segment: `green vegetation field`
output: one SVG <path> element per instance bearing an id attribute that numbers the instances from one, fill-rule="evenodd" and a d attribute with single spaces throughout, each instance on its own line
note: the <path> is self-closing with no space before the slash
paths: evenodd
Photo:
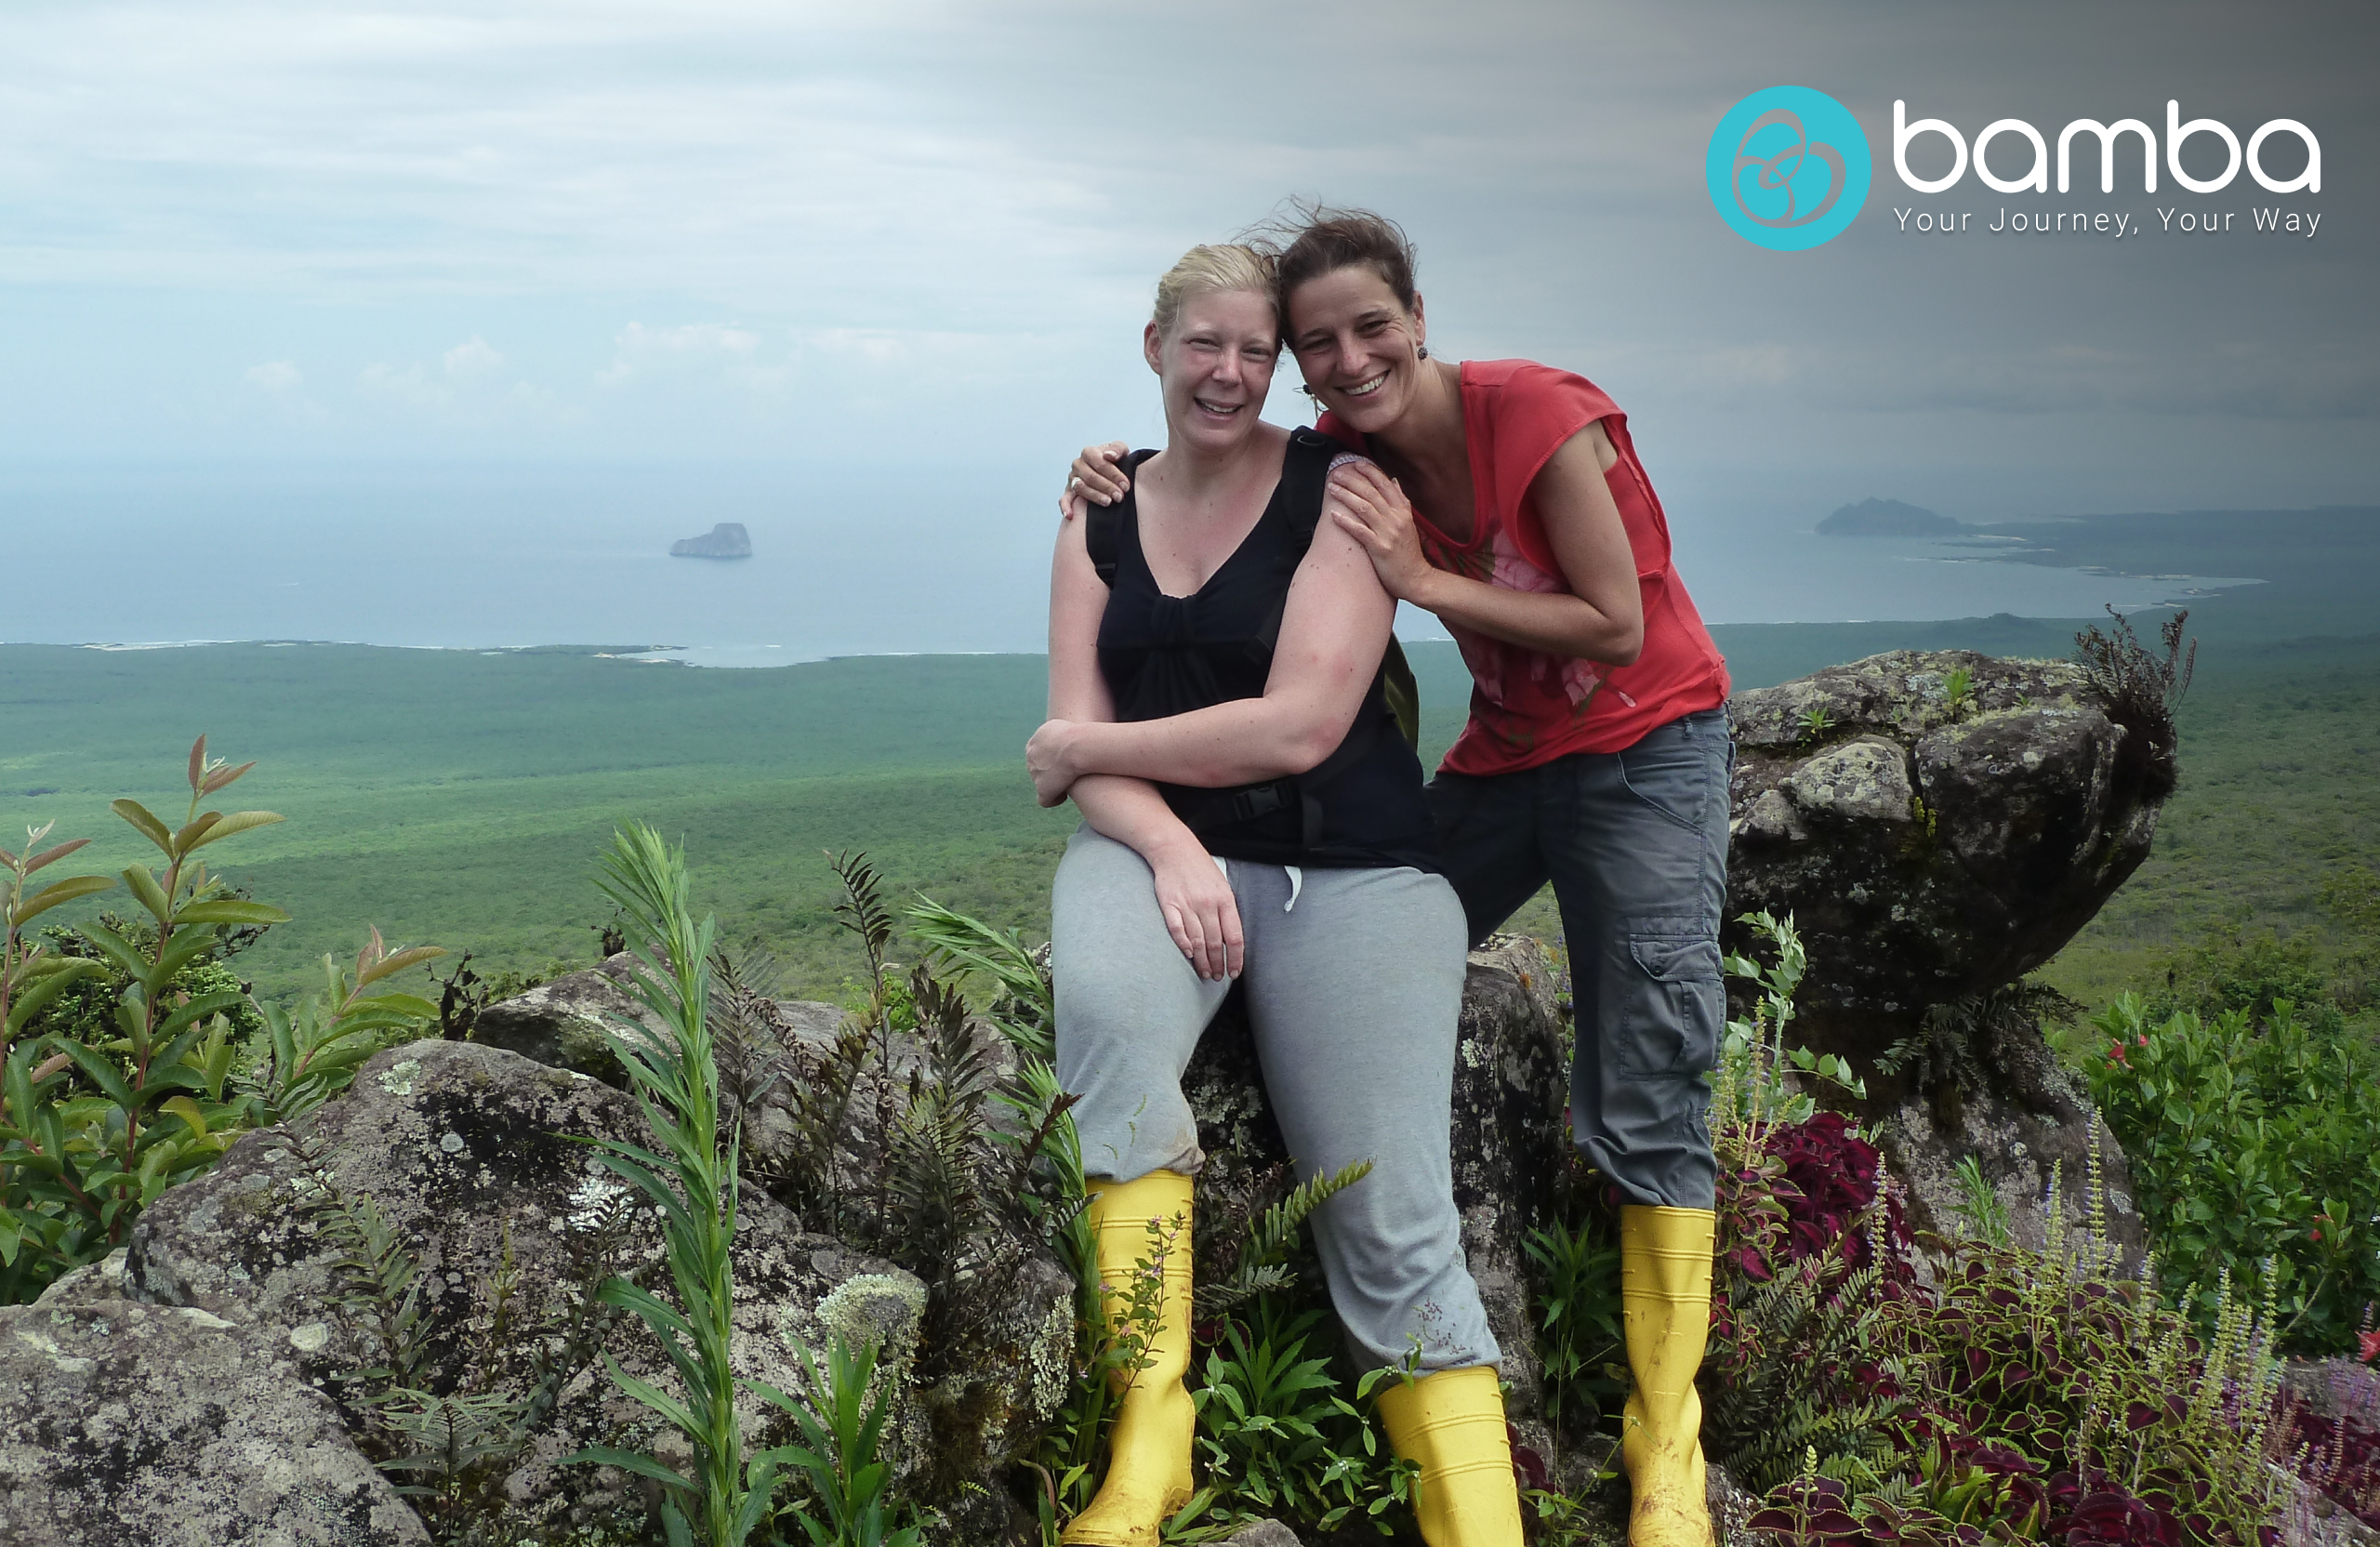
<path id="1" fill-rule="evenodd" d="M 260 765 L 219 804 L 274 809 L 290 819 L 213 850 L 233 880 L 297 916 L 239 959 L 264 992 L 299 988 L 324 951 L 350 952 L 373 924 L 391 939 L 471 950 L 481 970 L 527 972 L 591 961 L 605 910 L 588 878 L 614 823 L 639 815 L 684 839 L 701 892 L 730 937 L 768 942 L 802 994 L 833 996 L 857 966 L 830 913 L 835 892 L 823 850 L 866 848 L 894 884 L 1034 934 L 1046 928 L 1046 882 L 1072 817 L 1035 807 L 1018 754 L 1041 710 L 1039 656 L 868 657 L 752 671 L 643 665 L 581 651 L 481 653 L 250 643 L 143 652 L 0 646 L 0 828 L 57 820 L 57 837 L 93 837 L 92 869 L 118 869 L 140 851 L 107 802 L 128 794 L 178 821 L 182 755 L 202 730 L 216 753 Z M 2241 914 L 2285 931 L 2322 925 L 2315 896 L 2329 867 L 2380 863 L 2380 638 L 2349 602 L 2380 576 L 2380 522 L 2311 524 L 2272 548 L 2274 584 L 2204 602 L 2193 622 L 2209 641 L 2183 714 L 2185 776 L 2149 865 L 2051 971 L 2054 981 L 2091 1001 L 2147 974 L 2173 941 Z M 1770 626 L 1717 629 L 1739 686 L 1757 686 L 1887 648 L 1963 646 L 2007 654 L 2066 654 L 2079 622 L 2001 617 L 1950 623 Z M 1459 724 L 1468 682 L 1450 645 L 1413 649 L 1425 703 L 1425 752 L 1442 748 Z M 2132 549 L 2069 560 L 2201 573 L 2257 574 L 2237 542 L 2197 550 L 2185 542 L 2149 557 Z M 1542 899 L 1517 922 L 1543 933 L 1557 927 Z M 2061 529 L 2069 548 L 2096 528 Z"/>

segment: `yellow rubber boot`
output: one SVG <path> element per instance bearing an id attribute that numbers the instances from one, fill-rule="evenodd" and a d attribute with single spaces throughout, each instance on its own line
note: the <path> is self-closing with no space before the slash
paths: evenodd
<path id="1" fill-rule="evenodd" d="M 1109 1470 L 1093 1502 L 1063 1531 L 1061 1541 L 1089 1547 L 1156 1547 L 1163 1523 L 1188 1503 L 1193 1490 L 1192 1459 L 1196 1409 L 1183 1383 L 1191 1358 L 1192 1177 L 1160 1170 L 1129 1183 L 1090 1182 L 1086 1214 L 1094 1233 L 1096 1257 L 1111 1335 L 1130 1302 L 1131 1276 L 1157 1253 L 1148 1225 L 1157 1220 L 1165 1240 L 1160 1321 L 1145 1352 L 1150 1368 L 1111 1376 L 1120 1395 L 1111 1436 Z"/>
<path id="2" fill-rule="evenodd" d="M 1381 1387 L 1377 1404 L 1396 1454 L 1421 1465 L 1414 1494 L 1414 1508 L 1423 1540 L 1431 1547 L 1521 1547 L 1523 1533 L 1508 1431 L 1495 1368 L 1479 1366 L 1435 1372 L 1412 1382 L 1393 1381 Z"/>
<path id="3" fill-rule="evenodd" d="M 1621 1209 L 1621 1282 L 1626 1344 L 1635 1387 L 1623 1410 L 1622 1460 L 1632 1486 L 1629 1547 L 1712 1547 L 1713 1537 L 1707 1508 L 1705 1465 L 1699 1439 L 1702 1408 L 1694 1381 L 1704 1355 L 1709 1319 L 1714 1223 L 1712 1210 L 1627 1205 Z"/>

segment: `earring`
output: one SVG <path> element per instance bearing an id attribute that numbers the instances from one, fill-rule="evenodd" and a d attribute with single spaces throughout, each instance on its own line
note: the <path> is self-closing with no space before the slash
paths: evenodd
<path id="1" fill-rule="evenodd" d="M 1417 356 L 1419 360 L 1426 361 L 1430 356 L 1425 343 L 1417 347 Z"/>

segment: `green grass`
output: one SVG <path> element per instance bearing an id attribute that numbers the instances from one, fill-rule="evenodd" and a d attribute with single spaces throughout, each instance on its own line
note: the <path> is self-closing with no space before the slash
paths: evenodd
<path id="1" fill-rule="evenodd" d="M 704 670 L 631 663 L 569 650 L 482 654 L 328 645 L 231 645 L 138 652 L 0 645 L 0 831 L 56 818 L 59 837 L 91 837 L 90 868 L 113 871 L 139 857 L 140 843 L 106 806 L 123 794 L 178 813 L 182 755 L 201 731 L 216 753 L 260 766 L 227 795 L 226 809 L 272 808 L 290 819 L 211 850 L 232 879 L 296 915 L 240 961 L 265 994 L 302 987 L 324 951 L 350 952 L 373 924 L 394 941 L 470 949 L 484 972 L 591 962 L 604 908 L 589 878 L 615 824 L 641 816 L 685 843 L 698 890 L 729 939 L 764 939 L 786 963 L 794 992 L 834 997 L 858 965 L 831 913 L 837 892 L 822 850 L 866 848 L 892 883 L 1038 937 L 1046 929 L 1048 879 L 1074 819 L 1034 805 L 1019 753 L 1041 712 L 1044 666 L 1039 656 L 869 657 L 759 670 Z M 2047 974 L 2090 1003 L 2144 977 L 2170 944 L 2241 909 L 2284 931 L 2321 925 L 2314 898 L 2327 866 L 2379 857 L 2380 637 L 2269 642 L 2304 598 L 2311 628 L 2339 628 L 2346 574 L 2380 574 L 2365 522 L 2340 517 L 2264 530 L 2253 545 L 2228 517 L 2188 523 L 2177 549 L 2149 554 L 2134 526 L 2061 528 L 2078 561 L 2240 575 L 2260 551 L 2279 581 L 2202 602 L 2192 628 L 2210 641 L 2182 717 L 2185 774 L 2150 861 Z M 2082 622 L 2000 617 L 1940 623 L 1747 626 L 1714 628 L 1739 687 L 1756 687 L 1892 647 L 1969 647 L 2009 655 L 2067 655 Z M 1450 644 L 1410 647 L 1424 698 L 1423 752 L 1434 760 L 1460 727 L 1470 683 Z M 1560 926 L 1543 895 L 1514 925 L 1552 938 Z"/>
<path id="2" fill-rule="evenodd" d="M 140 842 L 106 807 L 119 794 L 178 813 L 181 759 L 192 735 L 208 733 L 211 751 L 260 766 L 225 795 L 229 807 L 275 809 L 290 820 L 212 850 L 231 879 L 297 915 L 240 960 L 266 993 L 299 986 L 324 951 L 350 951 L 372 924 L 391 939 L 473 950 L 483 969 L 535 971 L 552 959 L 589 962 L 605 909 L 589 878 L 615 824 L 641 816 L 686 843 L 697 887 L 730 938 L 766 937 L 785 960 L 800 992 L 832 993 L 855 968 L 833 924 L 826 848 L 867 847 L 892 881 L 1006 923 L 1036 928 L 1046 914 L 1047 879 L 1072 819 L 1035 806 L 1017 754 L 1039 717 L 1043 668 L 1038 657 L 879 657 L 755 671 L 694 670 L 553 653 L 497 654 L 324 646 L 234 645 L 126 654 L 20 645 L 0 650 L 0 822 L 10 831 L 56 817 L 59 836 L 96 840 L 78 860 L 110 872 L 138 857 Z"/>

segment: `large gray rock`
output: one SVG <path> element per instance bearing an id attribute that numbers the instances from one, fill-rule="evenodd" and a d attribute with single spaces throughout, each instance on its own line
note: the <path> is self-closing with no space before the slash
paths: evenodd
<path id="1" fill-rule="evenodd" d="M 431 1539 L 386 1477 L 351 1444 L 333 1402 L 302 1377 L 285 1342 L 203 1310 L 99 1300 L 0 1307 L 0 1540 L 16 1547 L 222 1547 L 233 1543 L 272 1543 L 279 1547 L 403 1547 Z"/>
<path id="2" fill-rule="evenodd" d="M 1740 916 L 1759 909 L 1793 917 L 1808 954 L 1793 1039 L 1850 1057 L 1870 1081 L 1863 1110 L 1923 1228 L 1960 1232 L 1958 1161 L 1974 1156 L 2009 1210 L 2020 1242 L 2041 1243 L 2047 1180 L 2056 1166 L 2069 1223 L 2086 1223 L 2093 1108 L 2042 1039 L 2036 1005 L 2010 985 L 2054 957 L 2147 856 L 2171 769 L 2131 742 L 2140 733 L 2110 720 L 2074 664 L 1897 651 L 1734 698 L 1737 746 L 1726 941 L 1731 949 L 1763 954 Z M 2116 1247 L 2135 1257 L 2143 1239 L 2120 1145 L 2102 1133 L 2098 1143 L 2108 1228 Z"/>
<path id="3" fill-rule="evenodd" d="M 909 1493 L 941 1511 L 940 1531 L 955 1540 L 994 1540 L 1013 1524 L 1004 1474 L 1032 1447 L 1068 1389 L 1074 1336 L 1072 1279 L 1048 1252 L 1020 1253 L 1001 1264 L 996 1282 L 970 1280 L 951 1287 L 958 1311 L 941 1317 L 940 1334 L 922 1365 L 905 1372 L 899 1460 Z M 847 1017 L 836 1005 L 748 997 L 715 1000 L 711 1021 L 722 1074 L 723 1120 L 741 1120 L 744 1145 L 746 1243 L 756 1227 L 790 1231 L 793 1222 L 765 1195 L 764 1185 L 785 1174 L 801 1140 L 787 1101 L 833 1045 Z M 499 1044 L 597 1080 L 621 1082 L 625 1075 L 602 1036 L 606 1027 L 630 1035 L 658 1035 L 627 992 L 631 958 L 622 955 L 487 1009 L 473 1030 L 473 1044 Z M 852 1114 L 873 1113 L 881 1095 L 897 1114 L 927 1060 L 918 1038 L 896 1033 L 882 1061 L 872 1051 L 852 1101 Z M 861 1191 L 879 1169 L 871 1131 L 853 1116 L 841 1152 L 847 1185 Z M 1014 1073 L 1016 1050 L 978 1022 L 972 1032 L 994 1078 Z M 638 1133 L 642 1122 L 624 1100 L 618 1108 Z M 1013 1126 L 1012 1114 L 994 1105 L 994 1124 Z M 912 1324 L 903 1345 L 915 1346 L 919 1329 Z M 735 1100 L 739 1088 L 754 1093 L 748 1105 Z"/>
<path id="4" fill-rule="evenodd" d="M 1562 1121 L 1568 1091 L 1562 1030 L 1554 998 L 1558 974 L 1538 941 L 1506 937 L 1470 956 L 1460 1026 L 1453 1101 L 1452 1147 L 1455 1199 L 1462 1217 L 1465 1255 L 1504 1356 L 1500 1371 L 1512 1387 L 1506 1408 L 1525 1445 L 1550 1458 L 1554 1452 L 1544 1420 L 1541 1370 L 1529 1300 L 1524 1240 L 1550 1218 L 1570 1151 Z M 1203 1037 L 1183 1081 L 1210 1162 L 1200 1183 L 1202 1207 L 1241 1215 L 1268 1173 L 1289 1159 L 1267 1100 L 1250 1029 L 1236 995 Z"/>
<path id="5" fill-rule="evenodd" d="M 2009 984 L 2049 960 L 2149 854 L 2157 809 L 2134 779 L 2119 778 L 2118 747 L 2129 734 L 2090 699 L 2082 669 L 2069 663 L 2001 660 L 1969 652 L 1923 654 L 1902 650 L 1737 695 L 1731 704 L 1737 739 L 1727 931 L 1735 949 L 1751 940 L 1735 916 L 1759 909 L 1793 914 L 1810 953 L 1797 1027 L 1822 1050 L 1871 1057 L 1912 1031 L 1925 1010 Z M 1961 669 L 1972 678 L 1967 702 L 1954 706 L 1945 684 Z"/>
<path id="6" fill-rule="evenodd" d="M 364 1066 L 350 1093 L 290 1126 L 245 1135 L 210 1175 L 163 1195 L 136 1226 L 125 1275 L 136 1296 L 156 1303 L 189 1306 L 257 1329 L 307 1379 L 339 1395 L 343 1375 L 383 1356 L 344 1299 L 332 1209 L 369 1199 L 414 1260 L 429 1329 L 424 1385 L 443 1393 L 480 1378 L 500 1389 L 527 1389 L 598 1282 L 614 1271 L 635 1274 L 667 1295 L 651 1213 L 594 1161 L 583 1136 L 648 1142 L 636 1104 L 599 1081 L 475 1044 L 425 1041 L 380 1053 Z M 893 1390 L 892 1453 L 906 1472 L 925 1451 L 926 1420 L 906 1382 L 926 1293 L 910 1274 L 799 1230 L 787 1211 L 754 1187 L 740 1202 L 732 1358 L 738 1374 L 799 1393 L 806 1385 L 798 1343 L 822 1348 L 835 1333 L 880 1342 Z M 581 1349 L 550 1416 L 506 1488 L 514 1527 L 533 1536 L 570 1528 L 642 1540 L 644 1491 L 613 1471 L 555 1464 L 585 1444 L 618 1445 L 670 1456 L 676 1442 Z M 632 1373 L 667 1386 L 675 1380 L 641 1323 L 623 1316 L 601 1339 Z M 747 1395 L 738 1406 L 753 1444 L 778 1444 L 794 1437 L 784 1414 Z"/>
<path id="7" fill-rule="evenodd" d="M 628 989 L 634 958 L 626 952 L 611 957 L 596 968 L 569 974 L 482 1009 L 470 1028 L 470 1042 L 514 1051 L 541 1064 L 588 1074 L 616 1087 L 627 1089 L 628 1078 L 610 1045 L 609 1036 L 661 1038 L 665 1034 Z"/>

